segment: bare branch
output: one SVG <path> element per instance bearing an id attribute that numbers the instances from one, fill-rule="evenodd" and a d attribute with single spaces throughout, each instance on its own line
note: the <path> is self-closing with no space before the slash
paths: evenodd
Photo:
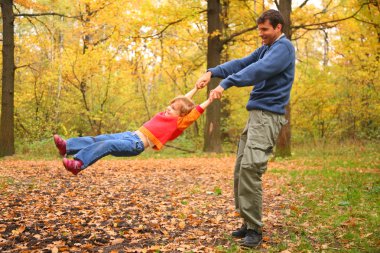
<path id="1" fill-rule="evenodd" d="M 335 23 L 333 24 L 327 24 L 322 26 L 314 27 L 302 27 L 301 29 L 307 30 L 310 31 L 321 30 L 333 28 L 337 26 L 337 24 Z"/>
<path id="2" fill-rule="evenodd" d="M 162 37 L 162 34 L 171 26 L 181 22 L 187 18 L 188 17 L 183 17 L 185 18 L 182 18 L 178 20 L 171 22 L 167 24 L 166 25 L 162 30 L 157 33 L 152 35 L 139 37 L 140 36 L 134 37 L 132 38 L 147 38 L 158 37 Z"/>
<path id="3" fill-rule="evenodd" d="M 37 25 L 35 25 L 30 17 L 26 17 L 26 18 L 34 28 L 37 34 L 38 36 L 39 34 L 38 30 L 36 26 Z M 50 34 L 51 34 L 51 32 L 49 28 L 42 22 L 36 18 L 36 20 L 40 22 L 46 27 Z M 14 7 L 17 11 L 19 14 L 20 12 L 20 11 L 15 4 Z M 15 15 L 17 15 L 16 13 Z"/>
<path id="4" fill-rule="evenodd" d="M 28 68 L 34 71 L 38 72 L 38 69 L 32 66 L 37 62 L 33 62 L 28 64 L 17 66 L 15 66 L 15 70 L 23 68 Z"/>
<path id="5" fill-rule="evenodd" d="M 305 6 L 309 0 L 306 0 L 298 7 L 299 9 Z"/>
<path id="6" fill-rule="evenodd" d="M 172 146 L 174 145 L 165 144 L 165 147 L 173 148 L 179 150 L 184 151 L 188 153 L 195 153 L 195 151 L 186 149 L 180 147 Z"/>
<path id="7" fill-rule="evenodd" d="M 42 24 L 49 33 L 53 38 L 55 41 L 55 39 L 53 35 L 53 33 L 49 27 L 42 21 L 38 18 L 36 17 L 37 18 L 33 18 L 37 21 Z M 39 34 L 36 25 L 35 25 L 30 17 L 26 17 L 31 24 L 32 24 L 35 29 L 37 34 Z"/>
<path id="8" fill-rule="evenodd" d="M 306 31 L 302 34 L 299 36 L 292 39 L 292 41 L 296 41 L 300 39 L 310 31 L 312 31 L 310 29 L 306 29 Z M 321 27 L 320 29 L 322 29 Z"/>
<path id="9" fill-rule="evenodd" d="M 324 7 L 322 11 L 314 14 L 314 16 L 318 16 L 317 15 L 326 13 L 328 8 L 332 2 L 332 0 L 330 0 L 326 6 Z"/>
<path id="10" fill-rule="evenodd" d="M 48 12 L 46 13 L 22 13 L 16 14 L 13 16 L 18 17 L 29 17 L 48 16 L 56 16 L 68 18 L 77 19 L 83 20 L 83 14 L 81 14 L 77 16 L 69 16 L 64 14 L 53 12 Z M 87 13 L 90 17 L 91 16 L 102 10 L 106 7 L 114 3 L 109 3 L 102 6 L 95 10 L 91 11 Z"/>
<path id="11" fill-rule="evenodd" d="M 68 18 L 78 19 L 82 16 L 69 16 L 62 14 L 53 12 L 50 12 L 46 13 L 22 13 L 16 14 L 13 16 L 18 17 L 30 17 L 47 16 L 56 16 Z"/>
<path id="12" fill-rule="evenodd" d="M 247 32 L 257 29 L 257 25 L 255 25 L 255 26 L 244 29 L 240 31 L 236 32 L 232 34 L 227 38 L 223 40 L 221 40 L 221 43 L 224 44 L 229 43 L 231 41 L 236 37 L 241 35 Z"/>
<path id="13" fill-rule="evenodd" d="M 309 27 L 323 26 L 325 27 L 332 23 L 336 23 L 353 18 L 360 12 L 363 7 L 370 4 L 371 3 L 363 3 L 357 11 L 351 15 L 347 17 L 339 19 L 326 21 L 324 22 L 317 23 L 313 24 L 309 24 L 294 26 L 291 27 L 294 29 L 306 29 Z M 319 30 L 318 28 L 308 28 L 310 29 Z"/>
<path id="14" fill-rule="evenodd" d="M 34 70 L 37 70 L 31 67 L 32 64 L 24 64 L 26 65 L 15 66 L 15 69 L 19 69 L 23 68 L 28 67 Z"/>
<path id="15" fill-rule="evenodd" d="M 107 3 L 97 9 L 96 9 L 92 11 L 90 11 L 88 12 L 89 16 L 93 16 L 92 15 L 97 13 L 98 12 L 102 10 L 106 7 L 114 3 L 112 1 L 111 3 Z"/>
<path id="16" fill-rule="evenodd" d="M 276 6 L 279 11 L 280 7 L 279 9 L 279 4 L 278 0 L 276 0 L 274 1 Z"/>
<path id="17" fill-rule="evenodd" d="M 369 21 L 358 19 L 360 18 L 353 17 L 354 19 L 360 22 L 361 22 L 372 25 L 376 27 L 380 27 L 380 25 L 378 23 L 374 23 Z"/>
<path id="18" fill-rule="evenodd" d="M 160 31 L 152 35 L 144 36 L 137 36 L 131 37 L 134 39 L 139 38 L 144 39 L 149 38 L 162 37 L 163 33 L 171 26 L 181 22 L 188 18 L 189 17 L 184 17 L 177 20 L 171 22 L 165 25 L 165 27 Z M 202 10 L 197 13 L 200 14 L 208 11 L 206 10 Z"/>
<path id="19" fill-rule="evenodd" d="M 116 29 L 116 27 L 114 27 L 113 32 L 112 30 L 111 34 L 108 35 L 94 43 L 92 43 L 94 47 L 95 46 L 96 46 L 101 43 L 108 40 L 114 33 Z"/>

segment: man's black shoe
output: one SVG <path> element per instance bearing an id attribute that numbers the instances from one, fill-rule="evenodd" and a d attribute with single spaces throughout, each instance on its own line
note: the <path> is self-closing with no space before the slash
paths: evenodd
<path id="1" fill-rule="evenodd" d="M 245 224 L 243 224 L 242 227 L 232 232 L 232 237 L 239 238 L 244 238 L 246 236 L 247 232 L 247 225 Z"/>
<path id="2" fill-rule="evenodd" d="M 240 245 L 244 247 L 255 247 L 261 244 L 262 240 L 262 234 L 258 234 L 255 230 L 248 229 L 246 233 L 246 235 L 242 240 Z"/>

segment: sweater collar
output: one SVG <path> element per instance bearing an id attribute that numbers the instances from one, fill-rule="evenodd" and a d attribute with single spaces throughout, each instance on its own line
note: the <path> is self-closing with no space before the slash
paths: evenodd
<path id="1" fill-rule="evenodd" d="M 279 40 L 280 39 L 286 35 L 283 33 L 275 40 L 275 42 Z"/>
<path id="2" fill-rule="evenodd" d="M 285 37 L 285 35 L 283 32 L 271 45 L 267 46 L 268 49 L 279 40 L 284 37 Z"/>

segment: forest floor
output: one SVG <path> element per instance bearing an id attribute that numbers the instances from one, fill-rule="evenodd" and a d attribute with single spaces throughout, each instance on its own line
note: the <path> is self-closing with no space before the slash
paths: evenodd
<path id="1" fill-rule="evenodd" d="M 124 160 L 102 160 L 76 176 L 64 170 L 60 160 L 52 161 L 25 161 L 14 159 L 0 159 L 0 252 L 242 252 L 238 242 L 230 237 L 230 232 L 242 225 L 234 210 L 233 191 L 233 178 L 234 156 L 227 157 Z M 270 162 L 268 170 L 263 177 L 264 199 L 264 235 L 262 245 L 252 251 L 267 252 L 312 252 L 331 251 L 374 252 L 380 248 L 379 214 L 380 202 L 380 170 L 377 163 L 366 167 L 340 166 L 326 167 L 315 161 L 298 159 Z"/>

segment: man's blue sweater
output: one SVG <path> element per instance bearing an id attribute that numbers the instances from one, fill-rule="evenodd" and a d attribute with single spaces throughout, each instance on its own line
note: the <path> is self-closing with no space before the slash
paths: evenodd
<path id="1" fill-rule="evenodd" d="M 259 109 L 281 114 L 285 114 L 285 107 L 289 101 L 292 84 L 294 80 L 295 66 L 295 51 L 293 46 L 289 40 L 284 36 L 282 36 L 270 46 L 265 45 L 257 49 L 250 55 L 244 58 L 230 61 L 208 70 L 212 73 L 212 77 L 224 78 L 220 84 L 225 90 L 233 86 L 241 87 L 255 85 L 250 93 L 250 97 L 246 107 L 249 110 Z"/>

